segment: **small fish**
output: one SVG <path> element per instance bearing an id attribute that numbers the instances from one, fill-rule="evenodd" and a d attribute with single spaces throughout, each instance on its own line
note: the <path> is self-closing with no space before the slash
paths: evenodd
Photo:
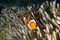
<path id="1" fill-rule="evenodd" d="M 28 24 L 28 26 L 31 30 L 35 30 L 37 26 L 35 25 L 37 25 L 35 20 L 33 18 L 31 14 L 27 13 L 26 12 L 24 16 L 18 16 L 18 18 L 19 18 L 24 22 L 25 20 L 26 24 L 27 26 Z M 24 21 L 24 17 L 25 15 L 25 19 Z"/>

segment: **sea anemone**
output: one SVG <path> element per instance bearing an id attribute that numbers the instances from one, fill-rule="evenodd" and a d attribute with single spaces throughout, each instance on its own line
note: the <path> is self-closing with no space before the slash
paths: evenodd
<path id="1" fill-rule="evenodd" d="M 42 5 L 37 4 L 37 5 L 34 4 L 30 6 L 22 7 L 6 7 L 3 9 L 2 10 L 0 13 L 0 40 L 59 40 L 60 38 L 60 7 L 59 3 L 56 3 L 56 0 L 55 1 L 49 2 L 47 1 L 41 4 Z"/>

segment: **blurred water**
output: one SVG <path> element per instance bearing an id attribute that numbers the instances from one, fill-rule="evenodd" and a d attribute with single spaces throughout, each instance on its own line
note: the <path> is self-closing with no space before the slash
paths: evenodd
<path id="1" fill-rule="evenodd" d="M 1 5 L 10 6 L 16 6 L 14 5 L 20 6 L 24 6 L 34 4 L 39 4 L 37 3 L 41 4 L 46 1 L 47 0 L 5 0 L 0 0 L 0 7 Z M 48 0 L 47 1 L 54 1 L 52 0 Z M 60 4 L 59 0 L 57 0 L 59 2 Z"/>

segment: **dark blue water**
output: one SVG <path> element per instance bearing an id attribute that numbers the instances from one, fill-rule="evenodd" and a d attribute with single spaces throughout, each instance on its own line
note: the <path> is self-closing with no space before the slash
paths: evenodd
<path id="1" fill-rule="evenodd" d="M 4 6 L 25 6 L 35 4 L 41 4 L 46 1 L 47 0 L 5 0 L 0 0 L 0 6 L 4 5 L 2 6 L 6 5 Z M 60 0 L 57 0 L 58 3 L 60 3 Z M 47 1 L 54 1 L 52 0 L 48 0 Z"/>
<path id="2" fill-rule="evenodd" d="M 5 6 L 11 7 L 14 6 L 18 6 L 23 7 L 21 6 L 26 7 L 28 5 L 37 4 L 35 5 L 40 4 L 41 4 L 46 1 L 46 0 L 4 0 L 0 0 L 0 12 L 4 7 Z M 60 3 L 60 0 L 55 1 L 58 3 Z M 49 2 L 54 0 L 47 0 L 48 1 Z"/>

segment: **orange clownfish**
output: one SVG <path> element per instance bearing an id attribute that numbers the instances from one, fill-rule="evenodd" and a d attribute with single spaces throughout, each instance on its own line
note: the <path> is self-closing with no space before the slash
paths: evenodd
<path id="1" fill-rule="evenodd" d="M 26 19 L 25 20 L 28 25 L 28 26 L 31 30 L 35 30 L 37 25 L 36 22 L 31 15 L 31 14 L 26 13 L 25 15 Z M 23 22 L 24 20 L 24 18 L 23 17 L 25 16 L 19 16 L 19 17 Z M 30 18 L 27 17 L 30 16 Z"/>

